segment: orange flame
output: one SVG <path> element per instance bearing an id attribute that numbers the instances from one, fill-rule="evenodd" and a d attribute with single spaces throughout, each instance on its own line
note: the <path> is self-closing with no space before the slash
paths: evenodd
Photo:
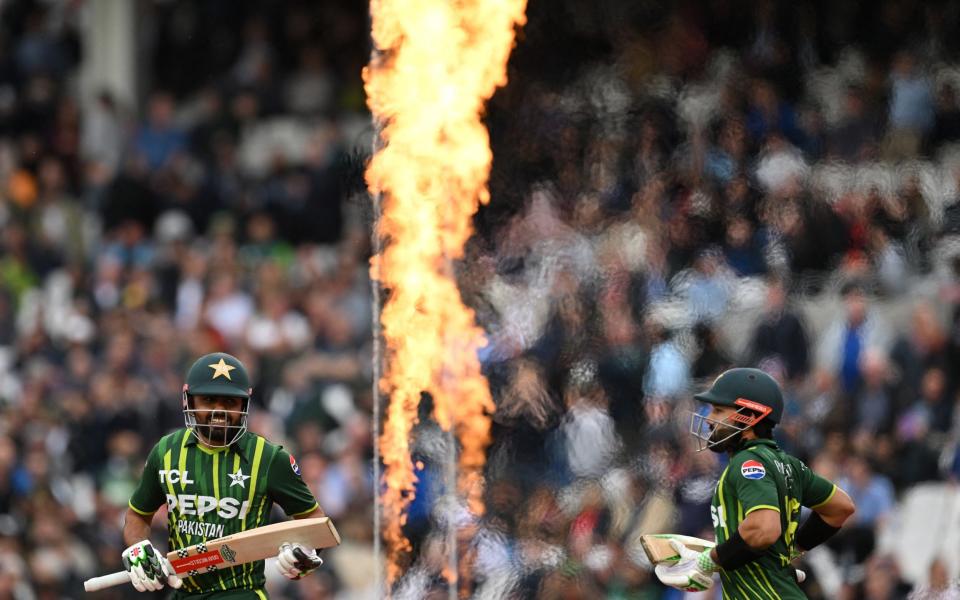
<path id="1" fill-rule="evenodd" d="M 381 500 L 386 524 L 384 535 L 388 553 L 388 578 L 392 583 L 400 573 L 399 559 L 410 547 L 401 530 L 416 480 L 408 446 L 422 391 L 430 393 L 434 401 L 434 418 L 447 431 L 453 428 L 461 444 L 458 487 L 476 514 L 483 512 L 481 483 L 493 403 L 476 354 L 484 342 L 483 331 L 475 325 L 473 312 L 463 305 L 452 271 L 452 261 L 462 256 L 463 246 L 472 233 L 471 216 L 490 198 L 486 185 L 492 159 L 487 132 L 481 121 L 484 103 L 506 79 L 506 63 L 513 43 L 515 27 L 524 23 L 525 0 L 371 0 L 372 36 L 376 51 L 364 74 L 368 103 L 381 129 L 382 148 L 373 156 L 365 175 L 371 192 L 382 195 L 382 212 L 376 231 L 385 244 L 371 268 L 387 292 L 381 319 L 387 361 L 380 387 L 390 398 L 380 442 L 386 488 Z"/>

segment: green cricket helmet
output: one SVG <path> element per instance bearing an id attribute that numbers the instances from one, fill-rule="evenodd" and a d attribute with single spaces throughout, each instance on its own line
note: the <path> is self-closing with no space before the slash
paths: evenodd
<path id="1" fill-rule="evenodd" d="M 248 373 L 242 362 L 232 355 L 220 352 L 205 355 L 196 360 L 187 372 L 182 394 L 182 403 L 186 427 L 207 446 L 222 447 L 228 446 L 237 441 L 246 431 L 249 408 L 249 401 L 252 390 Z M 213 413 L 225 413 L 226 424 L 216 427 L 226 433 L 222 436 L 213 436 L 214 428 L 209 424 L 199 424 L 196 417 L 198 412 L 193 403 L 193 396 L 226 397 L 235 397 L 243 399 L 241 411 L 218 410 Z M 239 425 L 231 424 L 227 413 L 240 414 Z M 205 440 L 199 437 L 198 432 L 204 434 Z M 216 437 L 222 437 L 222 443 L 217 441 Z"/>
<path id="2" fill-rule="evenodd" d="M 705 412 L 696 412 L 692 415 L 690 432 L 699 440 L 699 450 L 717 447 L 764 420 L 774 424 L 779 423 L 783 412 L 783 398 L 780 386 L 773 377 L 761 370 L 753 368 L 734 368 L 726 371 L 719 376 L 708 390 L 694 395 L 697 400 L 711 405 L 735 407 L 738 411 L 722 421 L 710 418 Z M 730 434 L 715 440 L 715 430 L 721 427 L 733 430 Z"/>

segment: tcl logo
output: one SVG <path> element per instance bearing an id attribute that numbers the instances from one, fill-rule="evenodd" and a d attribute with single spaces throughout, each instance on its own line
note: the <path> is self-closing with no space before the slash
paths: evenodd
<path id="1" fill-rule="evenodd" d="M 160 470 L 158 471 L 161 483 L 174 483 L 191 484 L 195 482 L 189 478 L 189 474 L 187 470 L 182 471 L 176 470 Z"/>

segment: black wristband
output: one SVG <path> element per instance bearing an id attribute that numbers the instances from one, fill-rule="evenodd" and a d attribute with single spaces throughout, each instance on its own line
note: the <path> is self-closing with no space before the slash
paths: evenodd
<path id="1" fill-rule="evenodd" d="M 824 521 L 818 513 L 813 512 L 798 529 L 795 538 L 798 548 L 805 552 L 821 544 L 830 538 L 838 532 L 840 528 L 829 525 Z"/>
<path id="2" fill-rule="evenodd" d="M 716 563 L 722 568 L 727 571 L 735 570 L 759 558 L 765 551 L 758 551 L 750 547 L 743 539 L 737 529 L 729 539 L 716 547 L 717 559 Z"/>

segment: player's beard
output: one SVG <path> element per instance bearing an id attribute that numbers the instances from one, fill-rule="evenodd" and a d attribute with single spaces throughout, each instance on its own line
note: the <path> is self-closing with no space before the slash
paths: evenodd
<path id="1" fill-rule="evenodd" d="M 739 444 L 741 438 L 742 432 L 730 425 L 725 423 L 719 423 L 714 425 L 709 439 L 708 448 L 712 451 L 718 453 L 724 453 L 736 448 Z"/>
<path id="2" fill-rule="evenodd" d="M 210 445 L 221 446 L 226 445 L 230 432 L 235 430 L 239 423 L 233 421 L 233 415 L 228 412 L 215 410 L 207 413 L 206 424 L 198 424 L 197 430 L 206 440 Z M 211 424 L 215 416 L 223 416 L 223 425 L 215 425 Z"/>

